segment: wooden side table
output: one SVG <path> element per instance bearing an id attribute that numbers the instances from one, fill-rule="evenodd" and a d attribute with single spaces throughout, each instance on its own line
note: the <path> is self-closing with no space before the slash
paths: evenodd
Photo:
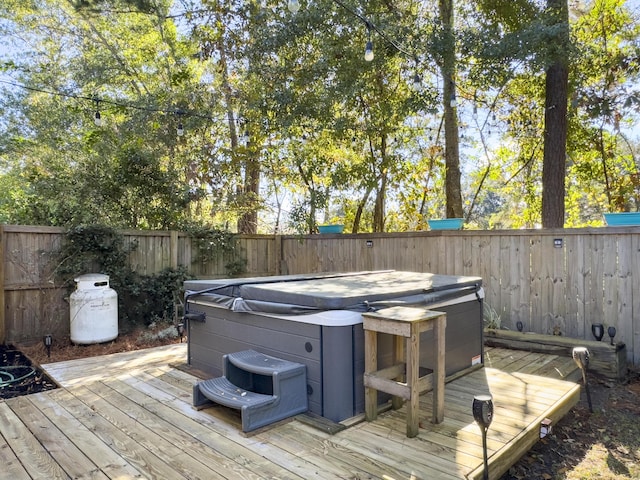
<path id="1" fill-rule="evenodd" d="M 395 409 L 402 407 L 403 400 L 407 400 L 407 437 L 414 437 L 418 435 L 419 427 L 419 394 L 433 389 L 433 402 L 432 423 L 442 423 L 444 416 L 445 345 L 446 313 L 434 311 L 419 307 L 407 307 L 400 306 L 387 308 L 376 312 L 363 313 L 363 324 L 365 339 L 365 371 L 364 375 L 365 395 L 365 415 L 367 422 L 377 419 L 377 390 L 393 395 L 392 403 Z M 420 333 L 433 329 L 433 346 L 435 353 L 435 363 L 433 372 L 419 377 Z M 377 333 L 390 334 L 394 336 L 394 365 L 378 370 Z"/>

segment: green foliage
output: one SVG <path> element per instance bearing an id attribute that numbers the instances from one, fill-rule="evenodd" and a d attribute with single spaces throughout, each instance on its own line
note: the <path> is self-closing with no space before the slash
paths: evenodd
<path id="1" fill-rule="evenodd" d="M 135 245 L 125 248 L 123 235 L 110 227 L 102 225 L 81 225 L 68 229 L 62 247 L 59 252 L 60 264 L 58 271 L 65 279 L 67 284 L 74 279 L 69 276 L 96 271 L 112 276 L 112 282 L 118 283 L 124 280 L 131 274 L 127 266 L 127 254 L 134 249 Z"/>
<path id="2" fill-rule="evenodd" d="M 192 261 L 206 264 L 223 260 L 227 275 L 232 276 L 237 276 L 246 271 L 246 260 L 235 235 L 229 231 L 208 227 L 192 226 L 186 229 L 193 241 L 193 245 L 197 248 L 197 254 Z"/>
<path id="3" fill-rule="evenodd" d="M 565 30 L 548 25 L 544 2 L 534 0 L 454 2 L 455 36 L 446 38 L 434 3 L 366 1 L 358 12 L 380 28 L 386 38 L 373 31 L 375 60 L 365 63 L 362 53 L 367 31 L 361 20 L 332 0 L 309 1 L 293 16 L 283 2 L 235 1 L 184 3 L 185 13 L 169 0 L 57 0 L 29 1 L 0 1 L 0 70 L 27 89 L 0 84 L 0 220 L 11 223 L 69 226 L 100 223 L 116 228 L 183 229 L 185 225 L 242 225 L 260 223 L 262 231 L 314 232 L 316 223 L 340 216 L 350 231 L 425 229 L 426 218 L 443 215 L 445 175 L 442 124 L 442 78 L 439 72 L 448 42 L 455 41 L 458 102 L 465 209 L 474 225 L 506 228 L 532 227 L 539 224 L 545 88 L 543 73 Z M 567 224 L 592 224 L 605 209 L 637 208 L 637 141 L 624 135 L 638 118 L 639 27 L 622 0 L 599 0 L 571 5 L 571 106 L 569 111 Z M 225 261 L 232 272 L 242 272 L 242 261 L 232 256 Z M 422 91 L 409 88 L 415 73 L 422 77 Z M 105 123 L 97 128 L 93 120 L 97 108 Z M 480 109 L 480 118 L 469 119 L 472 104 Z M 184 137 L 175 134 L 178 122 L 184 124 Z"/>
<path id="4" fill-rule="evenodd" d="M 183 296 L 183 285 L 184 281 L 193 277 L 185 267 L 180 266 L 176 269 L 166 268 L 156 274 L 150 275 L 135 275 L 136 283 L 126 288 L 123 293 L 126 295 L 125 302 L 127 310 L 127 316 L 131 321 L 142 320 L 147 325 L 153 322 L 169 322 L 173 321 L 175 307 Z"/>
<path id="5" fill-rule="evenodd" d="M 52 259 L 57 266 L 57 278 L 70 289 L 73 287 L 73 280 L 79 275 L 92 272 L 98 272 L 109 275 L 110 285 L 118 294 L 118 308 L 121 329 L 126 330 L 136 325 L 147 324 L 159 320 L 172 320 L 174 304 L 181 296 L 182 282 L 190 276 L 185 268 L 167 269 L 153 275 L 142 275 L 132 270 L 127 262 L 128 254 L 136 248 L 135 244 L 126 246 L 123 235 L 110 227 L 97 225 L 75 227 L 68 230 L 60 249 Z"/>

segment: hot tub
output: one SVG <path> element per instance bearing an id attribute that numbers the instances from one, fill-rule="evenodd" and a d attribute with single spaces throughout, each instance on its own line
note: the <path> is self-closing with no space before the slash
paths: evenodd
<path id="1" fill-rule="evenodd" d="M 481 278 L 394 271 L 278 276 L 243 279 L 195 280 L 185 281 L 185 306 L 192 320 L 188 322 L 188 362 L 192 366 L 214 376 L 222 375 L 222 355 L 229 353 L 251 349 L 280 358 L 304 364 L 307 368 L 307 389 L 310 411 L 333 421 L 338 422 L 364 412 L 364 339 L 361 312 L 396 305 L 420 304 L 447 313 L 446 346 L 446 374 L 450 377 L 483 364 L 482 331 L 482 315 L 483 295 Z M 421 367 L 429 369 L 433 364 L 433 353 L 428 347 L 431 343 L 431 332 L 425 332 L 421 338 Z M 391 362 L 392 342 L 388 335 L 379 335 L 379 350 L 380 366 Z"/>

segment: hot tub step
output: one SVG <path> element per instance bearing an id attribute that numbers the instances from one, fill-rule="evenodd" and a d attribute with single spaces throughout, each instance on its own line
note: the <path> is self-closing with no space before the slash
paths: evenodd
<path id="1" fill-rule="evenodd" d="M 304 365 L 260 353 L 254 350 L 247 350 L 236 352 L 225 355 L 226 359 L 234 366 L 242 370 L 253 373 L 270 376 L 276 374 L 283 375 L 289 372 L 294 372 L 304 369 Z"/>
<path id="2" fill-rule="evenodd" d="M 306 381 L 306 369 L 304 365 L 270 356 L 251 350 L 247 350 L 223 355 L 223 376 L 206 380 L 195 385 L 193 391 L 193 404 L 197 407 L 202 406 L 210 401 L 241 410 L 243 432 L 247 432 L 300 413 L 306 412 L 308 408 Z"/>
<path id="3" fill-rule="evenodd" d="M 231 408 L 240 409 L 244 407 L 255 407 L 259 405 L 266 405 L 275 401 L 277 399 L 272 395 L 266 395 L 242 389 L 230 382 L 225 376 L 214 378 L 198 383 L 200 393 L 213 402 L 227 406 Z"/>

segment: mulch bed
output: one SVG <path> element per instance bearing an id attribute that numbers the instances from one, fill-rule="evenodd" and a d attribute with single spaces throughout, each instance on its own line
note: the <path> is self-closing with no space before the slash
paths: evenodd
<path id="1" fill-rule="evenodd" d="M 640 392 L 640 372 L 636 369 L 630 371 L 626 382 L 615 382 L 598 375 L 591 373 L 588 380 L 592 401 L 593 413 L 589 408 L 588 399 L 583 385 L 579 403 L 553 427 L 553 433 L 540 441 L 503 475 L 499 480 L 528 480 L 532 479 L 553 480 L 568 478 L 587 478 L 618 479 L 639 478 L 628 470 L 628 465 L 637 465 L 640 460 Z M 590 453 L 594 448 L 606 451 L 606 461 L 599 460 Z"/>
<path id="2" fill-rule="evenodd" d="M 6 399 L 53 389 L 58 387 L 38 366 L 32 364 L 31 360 L 20 351 L 11 345 L 0 345 L 0 399 Z"/>

